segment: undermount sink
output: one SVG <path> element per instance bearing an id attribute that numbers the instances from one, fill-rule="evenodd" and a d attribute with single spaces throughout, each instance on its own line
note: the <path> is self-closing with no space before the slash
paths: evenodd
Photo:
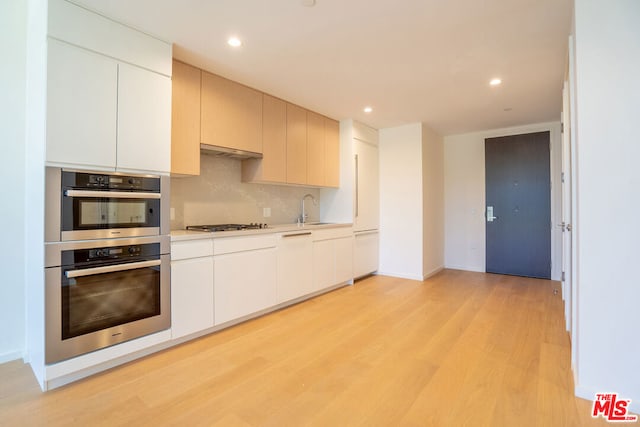
<path id="1" fill-rule="evenodd" d="M 305 223 L 305 225 L 327 225 L 332 224 L 334 223 L 324 222 L 312 222 L 310 223 Z"/>

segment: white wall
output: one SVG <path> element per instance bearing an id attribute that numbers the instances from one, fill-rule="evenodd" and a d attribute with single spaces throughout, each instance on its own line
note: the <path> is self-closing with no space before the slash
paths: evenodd
<path id="1" fill-rule="evenodd" d="M 427 126 L 422 123 L 422 164 L 423 212 L 423 276 L 427 277 L 441 270 L 444 265 L 444 151 L 443 138 Z"/>
<path id="2" fill-rule="evenodd" d="M 483 212 L 485 196 L 484 167 L 484 137 L 480 134 L 466 134 L 460 135 L 448 136 L 444 138 L 445 209 L 445 267 L 449 268 L 485 272 L 485 229 Z"/>
<path id="3" fill-rule="evenodd" d="M 26 358 L 42 388 L 44 384 L 44 262 L 44 186 L 46 99 L 46 65 L 47 0 L 28 0 L 27 39 L 26 144 L 26 162 L 24 176 L 27 194 L 25 211 L 27 227 L 25 231 L 26 297 Z"/>
<path id="4" fill-rule="evenodd" d="M 596 2 L 589 0 L 575 0 L 576 84 L 577 103 L 575 128 L 577 140 L 577 205 L 578 215 L 574 230 L 577 242 L 577 276 L 573 279 L 577 292 L 577 339 L 574 343 L 576 354 L 577 394 L 591 400 L 596 392 L 608 391 L 621 393 L 621 398 L 632 399 L 635 412 L 640 412 L 640 341 L 637 336 L 640 326 L 640 281 L 638 271 L 640 235 L 640 128 L 637 121 L 640 108 L 640 35 L 638 24 L 640 4 L 637 0 L 617 0 L 613 2 Z"/>
<path id="5" fill-rule="evenodd" d="M 415 123 L 397 127 L 380 130 L 379 158 L 380 166 L 380 264 L 379 273 L 418 280 L 422 280 L 443 268 L 444 232 L 444 211 L 443 207 L 444 195 L 443 138 L 424 124 Z"/>
<path id="6" fill-rule="evenodd" d="M 552 267 L 551 278 L 559 281 L 561 273 L 562 244 L 560 227 L 555 226 L 561 222 L 561 188 L 560 184 L 561 166 L 561 135 L 559 122 L 552 122 L 509 128 L 497 129 L 473 133 L 444 137 L 445 219 L 445 267 L 449 268 L 485 272 L 485 224 L 484 220 L 485 198 L 485 166 L 484 143 L 485 138 L 543 131 L 551 131 L 551 177 L 552 187 L 551 202 L 552 234 L 551 245 Z"/>
<path id="7" fill-rule="evenodd" d="M 0 198 L 3 208 L 0 216 L 3 227 L 3 243 L 0 247 L 0 269 L 2 276 L 0 287 L 0 363 L 5 361 L 22 357 L 25 344 L 25 268 L 24 251 L 25 215 L 25 184 L 24 179 L 25 157 L 25 116 L 26 94 L 26 42 L 27 4 L 21 0 L 3 0 L 0 4 L 0 55 L 2 62 L 0 69 L 0 141 L 2 141 L 2 157 L 0 171 L 0 179 L 3 184 L 0 188 Z"/>
<path id="8" fill-rule="evenodd" d="M 380 257 L 379 274 L 422 280 L 423 272 L 422 246 L 423 226 L 422 214 L 423 204 L 422 181 L 422 131 L 420 122 L 393 128 L 381 129 L 379 133 L 380 212 Z"/>

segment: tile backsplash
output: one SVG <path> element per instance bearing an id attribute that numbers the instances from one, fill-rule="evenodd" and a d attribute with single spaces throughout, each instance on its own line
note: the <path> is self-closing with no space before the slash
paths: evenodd
<path id="1" fill-rule="evenodd" d="M 187 225 L 231 223 L 249 223 L 253 222 L 273 224 L 294 223 L 300 213 L 301 197 L 310 192 L 319 203 L 319 189 L 313 188 L 245 183 L 241 182 L 241 160 L 201 154 L 201 176 L 185 178 L 171 178 L 171 206 L 174 210 L 175 219 L 171 220 L 171 229 L 183 229 Z M 310 221 L 317 221 L 319 217 L 319 206 L 313 204 L 311 200 L 307 198 L 305 206 Z M 263 217 L 263 208 L 271 208 L 271 216 L 267 218 Z"/>

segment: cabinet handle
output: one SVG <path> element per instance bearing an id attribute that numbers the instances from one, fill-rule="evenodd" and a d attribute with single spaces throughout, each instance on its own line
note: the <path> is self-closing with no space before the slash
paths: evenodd
<path id="1" fill-rule="evenodd" d="M 357 218 L 359 214 L 359 178 L 358 180 L 359 171 L 358 158 L 358 154 L 356 154 L 355 157 L 355 217 Z"/>
<path id="2" fill-rule="evenodd" d="M 311 232 L 302 232 L 304 233 L 300 233 L 284 235 L 282 236 L 283 238 L 294 237 L 310 235 L 313 233 Z"/>

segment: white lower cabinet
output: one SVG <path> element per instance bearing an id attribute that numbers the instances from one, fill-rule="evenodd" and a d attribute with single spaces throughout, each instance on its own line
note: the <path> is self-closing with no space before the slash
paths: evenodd
<path id="1" fill-rule="evenodd" d="M 334 240 L 324 240 L 313 242 L 313 291 L 318 291 L 324 289 L 333 285 L 335 281 L 335 263 Z"/>
<path id="2" fill-rule="evenodd" d="M 280 233 L 178 241 L 172 242 L 171 283 L 172 339 L 176 339 L 261 312 L 285 302 L 294 300 L 353 279 L 353 233 L 351 228 L 341 228 L 315 231 L 303 230 Z"/>
<path id="3" fill-rule="evenodd" d="M 335 284 L 343 283 L 352 280 L 354 277 L 353 259 L 354 253 L 354 240 L 353 236 L 336 239 L 334 241 L 334 251 L 336 259 L 335 270 Z"/>
<path id="4" fill-rule="evenodd" d="M 276 249 L 272 248 L 246 251 L 216 256 L 214 266 L 215 300 L 215 325 L 221 324 L 265 309 L 276 305 Z"/>
<path id="5" fill-rule="evenodd" d="M 172 244 L 173 259 L 171 265 L 171 295 L 172 339 L 179 338 L 214 326 L 214 301 L 213 282 L 214 278 L 213 269 L 214 265 L 211 239 L 188 242 L 177 242 Z"/>
<path id="6" fill-rule="evenodd" d="M 344 283 L 353 279 L 353 237 L 349 229 L 348 236 L 321 240 L 317 240 L 313 242 L 313 291 L 319 291 L 338 284 Z"/>
<path id="7" fill-rule="evenodd" d="M 378 270 L 379 258 L 379 232 L 377 231 L 372 231 L 356 232 L 354 242 L 354 277 L 358 278 L 374 272 Z"/>
<path id="8" fill-rule="evenodd" d="M 295 231 L 293 232 L 283 233 L 278 236 L 277 279 L 277 302 L 280 303 L 295 299 L 302 296 L 313 292 L 313 251 L 312 232 L 308 231 Z"/>

